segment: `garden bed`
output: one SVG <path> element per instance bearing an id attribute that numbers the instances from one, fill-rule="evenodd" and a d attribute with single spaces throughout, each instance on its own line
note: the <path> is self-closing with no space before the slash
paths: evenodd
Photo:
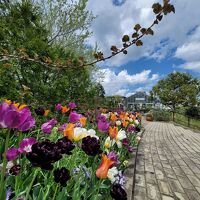
<path id="1" fill-rule="evenodd" d="M 129 198 L 129 188 L 134 176 L 134 160 L 137 154 L 137 147 L 140 139 L 136 133 L 140 131 L 141 127 L 141 115 L 138 113 L 129 113 L 121 110 L 109 111 L 107 109 L 91 110 L 84 111 L 77 107 L 75 103 L 71 102 L 68 104 L 58 104 L 50 108 L 37 107 L 33 108 L 6 100 L 6 101 L 0 104 L 1 150 L 1 174 L 0 199 L 10 199 L 53 200 L 70 199 L 74 200 L 83 199 L 87 200 L 116 199 L 121 200 Z"/>

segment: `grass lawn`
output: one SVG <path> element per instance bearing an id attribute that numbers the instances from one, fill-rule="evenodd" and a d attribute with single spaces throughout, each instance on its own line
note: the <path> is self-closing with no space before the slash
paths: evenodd
<path id="1" fill-rule="evenodd" d="M 183 124 L 182 125 L 190 127 L 194 129 L 200 130 L 200 120 L 192 118 L 187 119 L 189 118 L 188 117 L 177 113 L 175 115 L 175 122 L 179 124 Z"/>

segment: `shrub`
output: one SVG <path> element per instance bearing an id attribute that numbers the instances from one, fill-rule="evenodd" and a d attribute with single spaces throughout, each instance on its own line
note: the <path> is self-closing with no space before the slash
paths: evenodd
<path id="1" fill-rule="evenodd" d="M 155 121 L 170 121 L 170 113 L 167 112 L 162 110 L 153 110 L 153 117 Z"/>
<path id="2" fill-rule="evenodd" d="M 185 111 L 185 115 L 195 118 L 200 118 L 199 113 L 200 113 L 198 107 L 190 107 Z"/>

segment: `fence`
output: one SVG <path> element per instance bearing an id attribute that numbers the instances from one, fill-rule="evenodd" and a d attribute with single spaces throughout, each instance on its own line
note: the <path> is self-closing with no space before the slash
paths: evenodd
<path id="1" fill-rule="evenodd" d="M 200 130 L 200 119 L 196 118 L 193 118 L 180 113 L 176 113 L 178 112 L 174 113 L 174 117 L 172 112 L 171 116 L 171 120 L 175 122 L 176 123 L 186 126 L 191 127 L 191 128 Z"/>

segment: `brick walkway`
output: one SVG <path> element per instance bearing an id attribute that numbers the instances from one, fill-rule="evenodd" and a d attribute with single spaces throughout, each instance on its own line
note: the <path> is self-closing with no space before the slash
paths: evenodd
<path id="1" fill-rule="evenodd" d="M 146 129 L 139 147 L 136 169 L 136 174 L 134 194 L 134 200 L 183 200 L 200 200 L 200 133 L 196 133 L 185 129 L 179 126 L 175 126 L 171 123 L 151 122 L 145 125 L 145 129 Z"/>

